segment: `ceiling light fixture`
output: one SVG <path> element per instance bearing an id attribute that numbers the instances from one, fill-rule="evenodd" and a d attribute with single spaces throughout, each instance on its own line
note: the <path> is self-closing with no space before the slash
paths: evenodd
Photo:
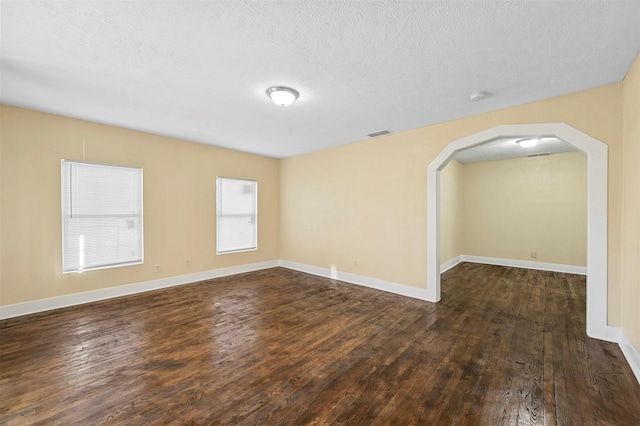
<path id="1" fill-rule="evenodd" d="M 516 143 L 520 145 L 520 146 L 524 148 L 528 148 L 536 146 L 540 140 L 540 138 L 525 138 L 517 140 L 516 139 Z"/>
<path id="2" fill-rule="evenodd" d="M 474 102 L 482 100 L 489 96 L 489 93 L 485 91 L 478 91 L 469 95 L 469 97 L 470 101 L 474 101 Z"/>
<path id="3" fill-rule="evenodd" d="M 297 91 L 291 88 L 280 86 L 273 86 L 266 90 L 267 95 L 270 97 L 275 104 L 285 107 L 290 105 L 296 100 L 299 95 Z"/>

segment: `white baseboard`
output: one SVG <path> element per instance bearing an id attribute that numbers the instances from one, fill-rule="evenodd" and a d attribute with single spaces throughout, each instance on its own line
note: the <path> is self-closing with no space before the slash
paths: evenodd
<path id="1" fill-rule="evenodd" d="M 295 270 L 394 293 L 423 300 L 432 301 L 426 289 L 422 289 L 350 273 L 282 260 L 269 261 L 214 270 L 172 277 L 86 292 L 32 301 L 10 305 L 0 306 L 0 319 L 4 319 L 55 309 L 92 302 L 205 280 L 280 266 Z M 572 273 L 586 275 L 586 267 L 485 257 L 465 255 L 461 255 L 441 265 L 441 273 L 463 262 L 483 263 L 504 266 Z M 603 340 L 618 341 L 611 334 L 606 333 L 601 336 L 592 336 Z"/>
<path id="2" fill-rule="evenodd" d="M 225 268 L 172 277 L 102 289 L 21 303 L 10 305 L 0 306 L 0 319 L 10 318 L 40 312 L 98 301 L 175 286 L 216 278 L 280 266 L 278 260 L 269 261 Z"/>
<path id="3" fill-rule="evenodd" d="M 440 265 L 440 273 L 443 273 L 459 264 L 459 263 L 463 262 L 463 257 L 464 256 L 460 255 Z"/>
<path id="4" fill-rule="evenodd" d="M 621 331 L 618 327 L 608 325 L 602 326 L 594 326 L 587 321 L 587 325 L 586 334 L 592 338 L 610 342 L 617 343 L 620 341 L 620 337 Z"/>
<path id="5" fill-rule="evenodd" d="M 587 329 L 587 335 L 592 338 L 617 343 L 631 368 L 639 384 L 640 384 L 640 353 L 631 343 L 621 328 L 608 325 L 602 328 L 594 329 Z"/>
<path id="6" fill-rule="evenodd" d="M 405 285 L 345 272 L 304 264 L 284 260 L 280 260 L 280 266 L 286 268 L 319 276 L 359 285 L 380 290 L 414 298 L 429 301 L 427 290 Z"/>
<path id="7" fill-rule="evenodd" d="M 620 337 L 618 343 L 623 353 L 635 376 L 640 385 L 640 353 L 631 343 L 626 336 L 623 331 L 620 331 Z"/>
<path id="8" fill-rule="evenodd" d="M 587 267 L 579 266 L 529 261 L 517 260 L 467 255 L 462 255 L 458 257 L 461 259 L 458 263 L 463 262 L 479 263 L 520 268 L 568 273 L 582 275 L 587 275 Z"/>
<path id="9" fill-rule="evenodd" d="M 462 262 L 467 262 L 488 264 L 523 268 L 576 274 L 583 275 L 587 275 L 587 268 L 577 266 L 536 262 L 505 259 L 465 255 L 461 255 L 440 265 L 440 272 L 442 273 L 452 268 Z M 610 342 L 618 343 L 619 346 L 639 383 L 640 383 L 640 353 L 630 342 L 622 330 L 616 327 L 607 325 L 607 326 L 596 329 L 591 328 L 586 331 L 589 337 Z"/>
<path id="10" fill-rule="evenodd" d="M 285 268 L 393 293 L 422 300 L 430 301 L 427 290 L 345 272 L 283 260 L 269 261 L 201 272 L 109 288 L 4 306 L 0 306 L 0 319 L 4 319 L 61 308 L 124 296 L 216 278 L 281 266 Z M 525 268 L 582 274 L 586 274 L 586 268 L 567 265 L 563 265 L 461 255 L 441 265 L 441 272 L 445 271 L 464 261 Z M 590 337 L 618 343 L 637 380 L 640 384 L 640 352 L 633 346 L 624 333 L 617 327 L 607 326 L 605 330 L 591 331 Z"/>

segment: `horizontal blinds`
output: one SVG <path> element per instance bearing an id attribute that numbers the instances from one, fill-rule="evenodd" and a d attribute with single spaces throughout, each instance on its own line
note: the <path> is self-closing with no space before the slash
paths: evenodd
<path id="1" fill-rule="evenodd" d="M 143 263 L 142 169 L 137 168 L 62 160 L 62 208 L 63 230 L 63 272 L 80 272 L 86 270 Z"/>
<path id="2" fill-rule="evenodd" d="M 257 182 L 246 180 L 223 178 L 217 178 L 217 253 L 224 253 L 257 249 Z"/>

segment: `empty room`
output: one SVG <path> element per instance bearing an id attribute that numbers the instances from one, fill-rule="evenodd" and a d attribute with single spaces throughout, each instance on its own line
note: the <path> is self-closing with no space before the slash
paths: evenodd
<path id="1" fill-rule="evenodd" d="M 640 1 L 538 2 L 492 1 L 1 1 L 0 14 L 0 425 L 257 425 L 498 425 L 640 425 Z"/>

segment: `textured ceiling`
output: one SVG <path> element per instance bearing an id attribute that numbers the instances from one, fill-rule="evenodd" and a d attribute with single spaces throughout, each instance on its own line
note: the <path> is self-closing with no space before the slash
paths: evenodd
<path id="1" fill-rule="evenodd" d="M 283 2 L 230 1 L 226 2 L 6 1 L 1 1 L 1 99 L 3 103 L 279 158 L 291 156 L 366 139 L 366 134 L 387 128 L 397 132 L 620 81 L 640 51 L 640 1 L 489 2 L 409 2 L 405 1 Z M 300 98 L 286 109 L 273 104 L 264 92 L 271 85 L 286 85 L 299 90 Z M 480 90 L 490 92 L 489 98 L 475 102 L 468 100 L 471 93 Z"/>

